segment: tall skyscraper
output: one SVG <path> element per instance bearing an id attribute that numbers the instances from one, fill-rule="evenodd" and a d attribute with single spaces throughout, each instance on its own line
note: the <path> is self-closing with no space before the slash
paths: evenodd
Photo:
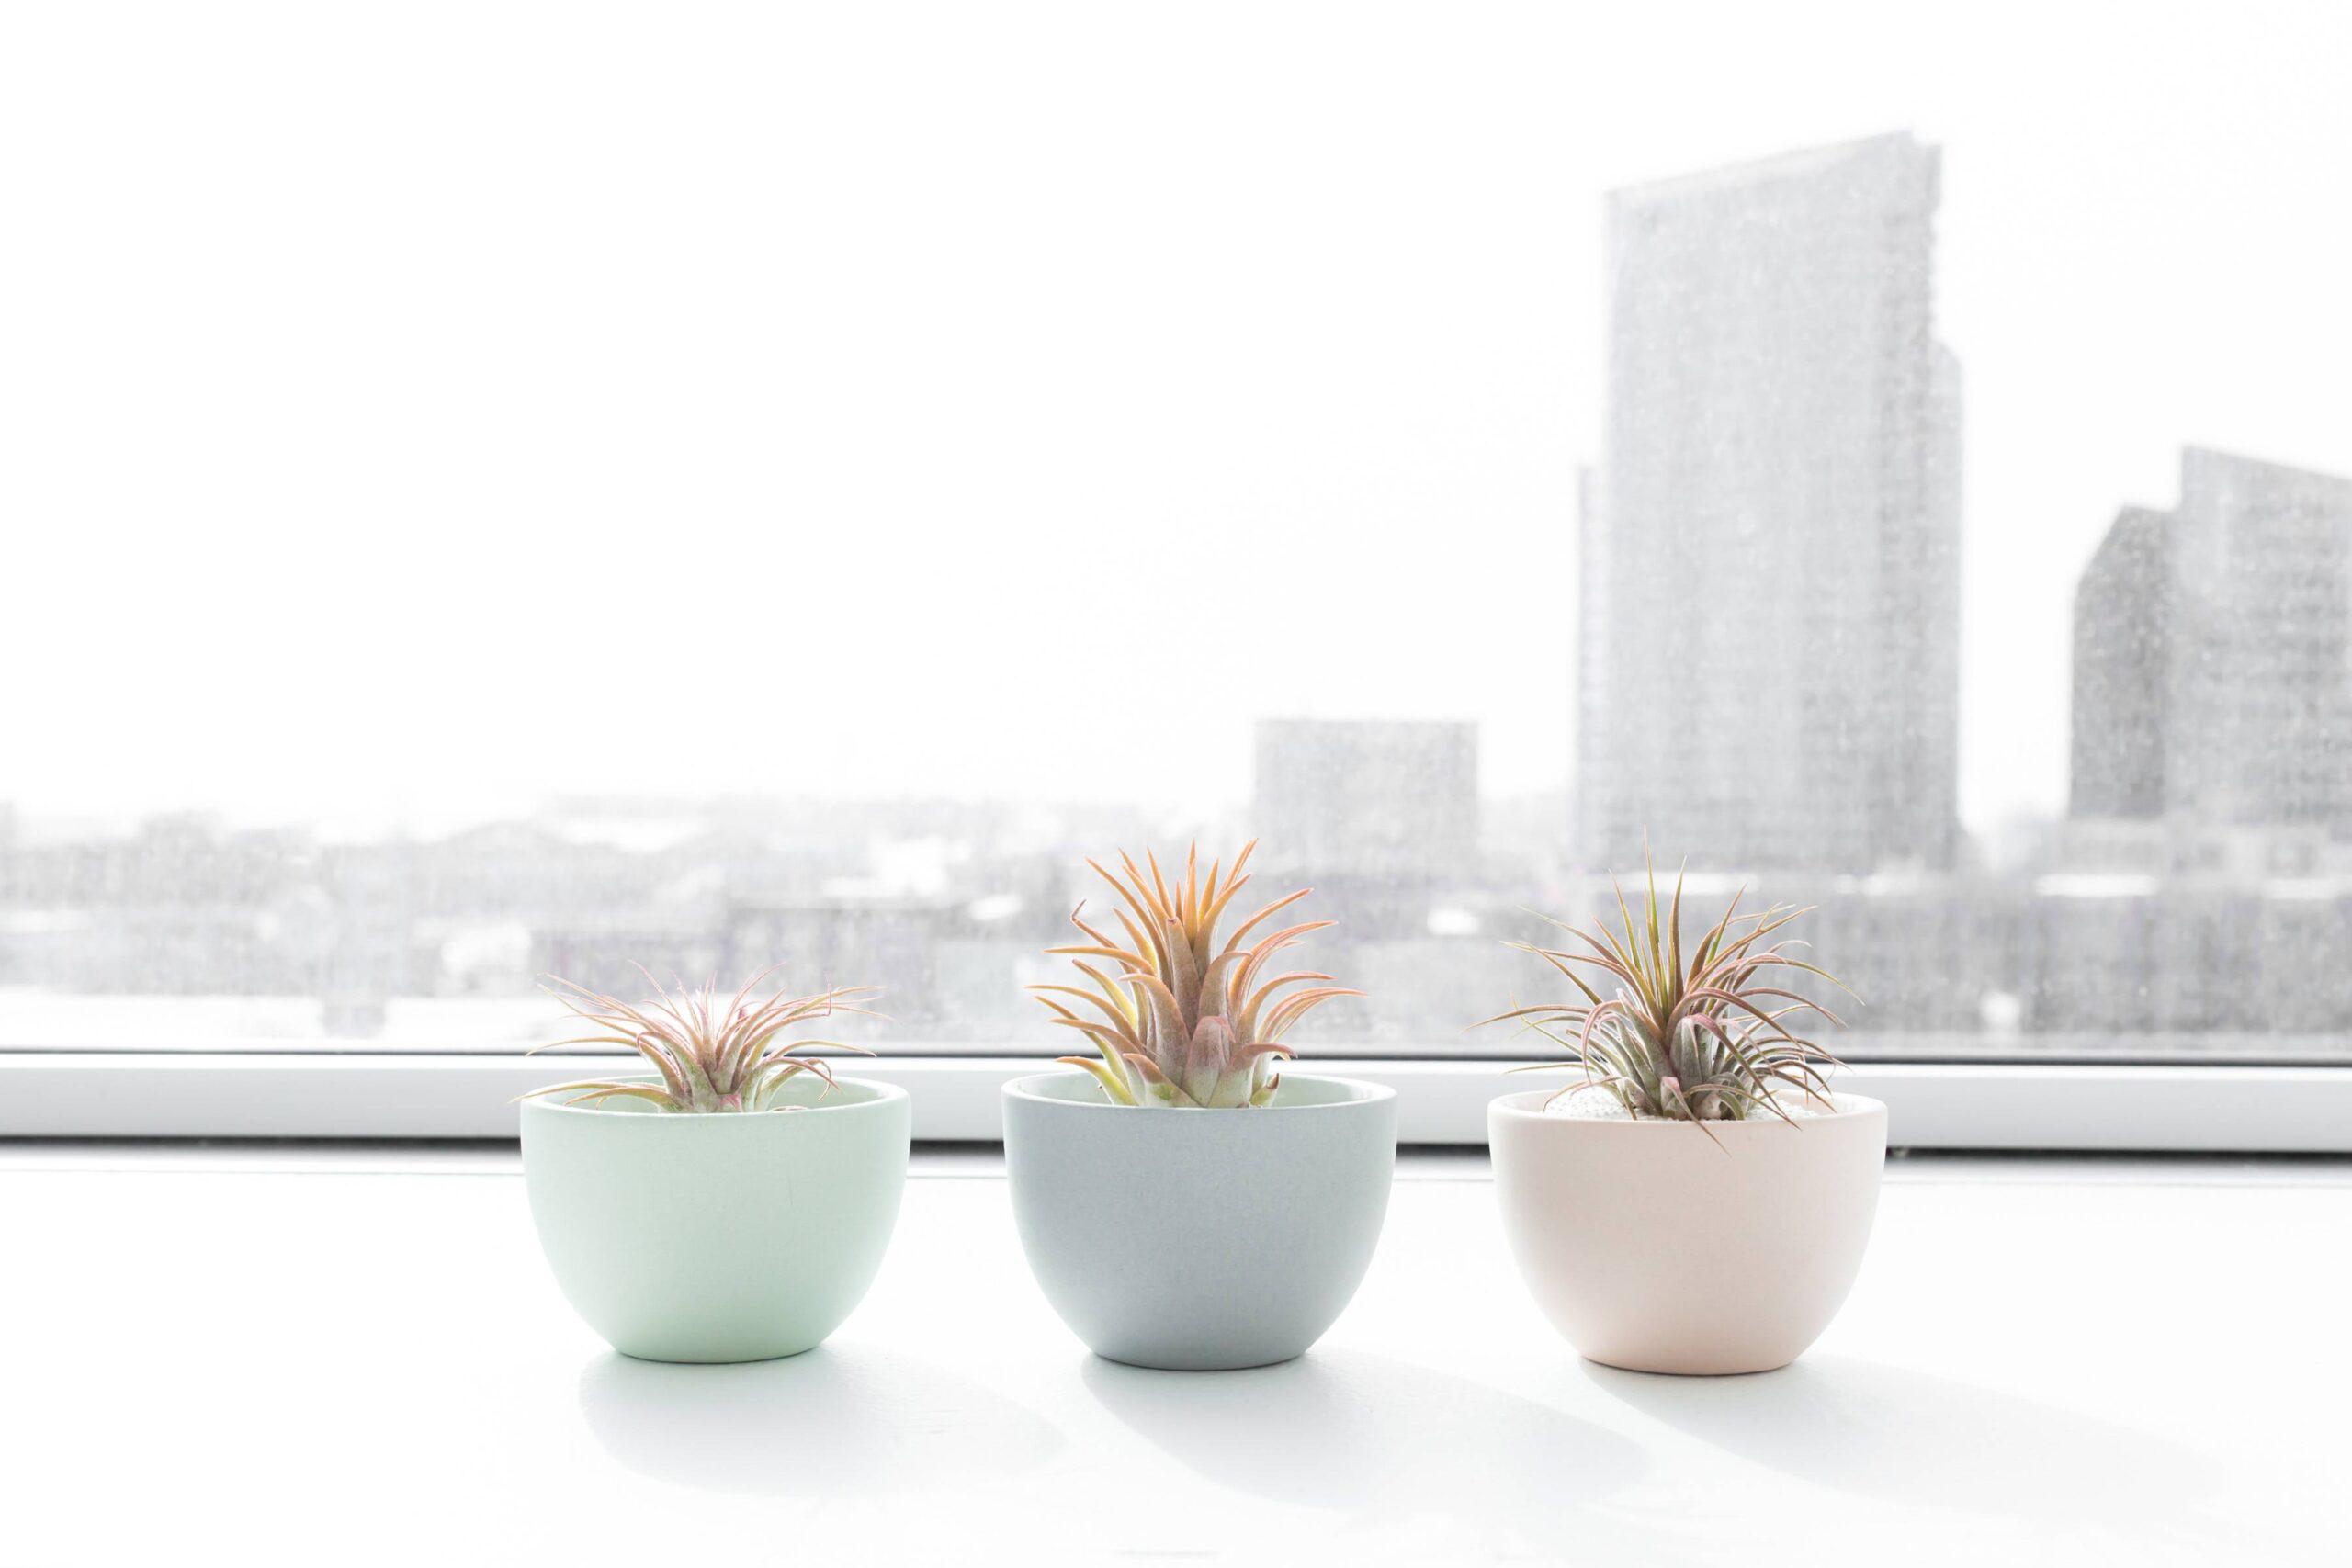
<path id="1" fill-rule="evenodd" d="M 2183 453 L 2179 505 L 2170 513 L 2129 508 L 2120 514 L 2079 581 L 2075 599 L 2072 811 L 2077 817 L 2165 818 L 2188 827 L 2315 828 L 2352 839 L 2352 480 L 2192 447 Z"/>
<path id="2" fill-rule="evenodd" d="M 1958 362 L 1933 337 L 1933 220 L 1939 198 L 1939 152 L 1898 133 L 1612 194 L 1607 207 L 1610 287 L 1604 458 L 1583 490 L 1578 736 L 1579 859 L 1617 867 L 1638 861 L 1645 831 L 1660 860 L 1709 867 L 1842 871 L 1950 863 L 1956 834 L 1960 502 Z"/>

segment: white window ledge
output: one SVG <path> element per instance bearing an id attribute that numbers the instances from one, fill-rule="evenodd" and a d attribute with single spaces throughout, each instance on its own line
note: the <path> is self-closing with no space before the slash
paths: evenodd
<path id="1" fill-rule="evenodd" d="M 2111 1162 L 1997 1161 L 1932 1156 L 1892 1167 L 1861 1278 L 1821 1343 L 1784 1371 L 1719 1380 L 1642 1376 L 1583 1365 L 1538 1314 L 1515 1275 L 1479 1161 L 1402 1160 L 1379 1253 L 1349 1311 L 1304 1359 L 1256 1371 L 1171 1375 L 1097 1360 L 1059 1324 L 1026 1273 L 1002 1180 L 921 1156 L 887 1260 L 867 1298 L 827 1345 L 798 1358 L 740 1367 L 670 1367 L 618 1358 L 576 1320 L 547 1273 L 511 1152 L 336 1149 L 330 1161 L 270 1151 L 175 1151 L 166 1166 L 46 1150 L 0 1152 L 0 1213 L 9 1216 L 11 1365 L 0 1457 L 11 1493 L 0 1552 L 9 1563 L 136 1565 L 212 1559 L 252 1564 L 1110 1562 L 1724 1563 L 1754 1568 L 1943 1563 L 2341 1563 L 2343 1258 L 2321 1239 L 2352 1230 L 2352 1184 L 2278 1161 L 2248 1181 L 2116 1181 Z M 1236 1224 L 1268 1200 L 1237 1194 Z"/>
<path id="2" fill-rule="evenodd" d="M 625 1059 L 457 1055 L 98 1054 L 23 1052 L 0 1054 L 0 1137 L 514 1138 L 518 1124 L 511 1100 L 530 1089 L 627 1066 Z M 2352 1153 L 2352 1066 L 2069 1066 L 1893 1063 L 1857 1065 L 1838 1077 L 1838 1087 L 1890 1104 L 1892 1143 L 1908 1148 Z M 1314 1058 L 1294 1070 L 1364 1078 L 1398 1090 L 1401 1139 L 1408 1144 L 1483 1144 L 1486 1103 L 1503 1093 L 1567 1081 L 1565 1075 L 1505 1075 L 1499 1064 Z M 1001 1134 L 999 1091 L 1008 1078 L 1058 1067 L 1036 1058 L 904 1056 L 854 1064 L 854 1074 L 907 1086 L 912 1096 L 919 1140 L 993 1142 Z"/>

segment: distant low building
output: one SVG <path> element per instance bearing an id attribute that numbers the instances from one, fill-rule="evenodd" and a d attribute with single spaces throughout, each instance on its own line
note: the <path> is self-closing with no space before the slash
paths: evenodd
<path id="1" fill-rule="evenodd" d="M 786 897 L 733 898 L 726 916 L 726 942 L 730 972 L 745 976 L 773 964 L 775 982 L 801 995 L 832 987 L 883 987 L 886 994 L 873 1005 L 888 1015 L 900 1037 L 921 1038 L 936 1027 L 948 1004 L 940 986 L 939 960 L 942 945 L 961 923 L 960 905 L 950 899 L 920 897 Z"/>
<path id="2" fill-rule="evenodd" d="M 1478 820 L 1477 728 L 1465 722 L 1370 722 L 1275 719 L 1257 725 L 1254 824 L 1262 843 L 1259 863 L 1325 879 L 1339 877 L 1425 883 L 1468 877 L 1477 869 Z"/>
<path id="3" fill-rule="evenodd" d="M 554 976 L 630 1002 L 650 995 L 649 972 L 662 987 L 684 984 L 698 987 L 706 980 L 729 983 L 724 934 L 711 923 L 696 919 L 633 912 L 612 918 L 581 917 L 533 930 L 529 964 L 531 975 Z"/>

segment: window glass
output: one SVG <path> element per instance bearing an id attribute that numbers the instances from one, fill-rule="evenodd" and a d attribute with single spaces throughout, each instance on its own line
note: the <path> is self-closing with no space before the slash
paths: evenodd
<path id="1" fill-rule="evenodd" d="M 358 8 L 222 2 L 12 8 L 0 36 L 0 1046 L 503 1050 L 548 1037 L 545 973 L 610 989 L 780 965 L 794 987 L 881 984 L 894 1049 L 1063 1050 L 1025 993 L 1081 898 L 1107 908 L 1084 856 L 1261 840 L 1256 891 L 1317 887 L 1303 964 L 1363 989 L 1299 1031 L 1303 1049 L 1498 1056 L 1531 1047 L 1473 1021 L 1554 992 L 1544 967 L 1502 945 L 1600 915 L 1649 852 L 1707 919 L 1732 895 L 1808 906 L 1815 955 L 1860 992 L 1852 1057 L 2270 1060 L 2352 1055 L 2352 426 L 2344 417 L 2352 12 L 2277 2 L 2186 16 L 2097 7 L 1679 4 L 1611 8 L 1357 5 L 583 7 L 500 0 Z"/>

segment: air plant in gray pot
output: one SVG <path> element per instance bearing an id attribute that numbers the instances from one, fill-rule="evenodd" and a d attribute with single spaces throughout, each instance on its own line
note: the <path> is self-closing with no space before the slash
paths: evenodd
<path id="1" fill-rule="evenodd" d="M 1079 1070 L 1020 1078 L 1004 1089 L 1007 1169 L 1023 1249 L 1046 1298 L 1080 1338 L 1110 1359 L 1193 1371 L 1264 1364 L 1300 1355 L 1338 1318 L 1367 1268 L 1384 1218 L 1395 1148 L 1394 1093 L 1377 1085 L 1280 1071 L 1293 1054 L 1282 1036 L 1318 1005 L 1360 993 L 1315 970 L 1272 973 L 1276 958 L 1332 922 L 1314 919 L 1262 931 L 1308 890 L 1273 900 L 1219 937 L 1219 927 L 1246 885 L 1252 844 L 1203 873 L 1195 847 L 1172 877 L 1148 852 L 1141 863 L 1123 852 L 1116 870 L 1088 861 L 1116 897 L 1109 922 L 1071 917 L 1084 941 L 1047 951 L 1071 960 L 1079 983 L 1034 986 L 1056 1026 L 1085 1034 L 1094 1054 L 1060 1058 Z M 1224 1218 L 1234 1192 L 1283 1193 L 1239 1228 Z"/>
<path id="2" fill-rule="evenodd" d="M 1074 911 L 1070 921 L 1088 941 L 1046 950 L 1069 958 L 1089 985 L 1041 984 L 1030 987 L 1054 1014 L 1052 1023 L 1088 1034 L 1099 1055 L 1058 1058 L 1091 1073 L 1110 1099 L 1122 1106 L 1262 1107 L 1272 1102 L 1281 1081 L 1274 1064 L 1295 1055 L 1280 1037 L 1316 1007 L 1335 998 L 1363 994 L 1347 987 L 1311 985 L 1333 976 L 1310 970 L 1266 976 L 1273 958 L 1333 921 L 1304 921 L 1275 930 L 1247 945 L 1250 933 L 1312 892 L 1302 888 L 1259 909 L 1218 944 L 1216 926 L 1249 876 L 1242 871 L 1254 841 L 1237 858 L 1233 876 L 1220 885 L 1220 865 L 1213 863 L 1204 884 L 1194 847 L 1171 893 L 1154 857 L 1147 856 L 1149 878 L 1123 852 L 1124 877 L 1088 861 L 1122 900 L 1114 913 L 1125 940 L 1124 946 Z M 1283 987 L 1306 987 L 1280 997 Z"/>

